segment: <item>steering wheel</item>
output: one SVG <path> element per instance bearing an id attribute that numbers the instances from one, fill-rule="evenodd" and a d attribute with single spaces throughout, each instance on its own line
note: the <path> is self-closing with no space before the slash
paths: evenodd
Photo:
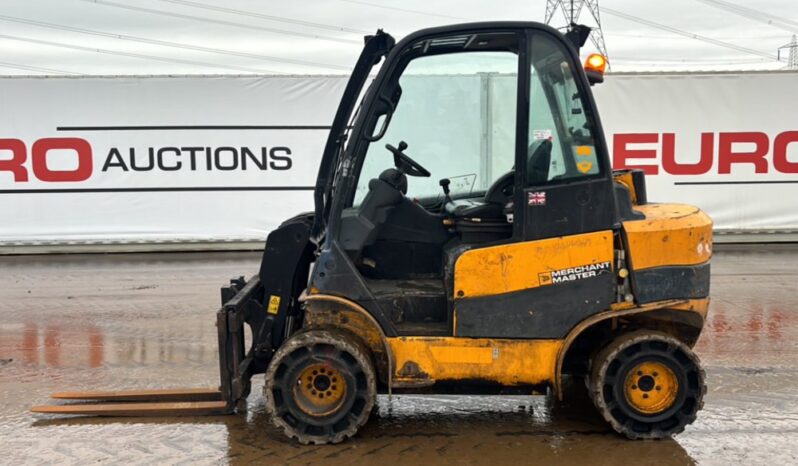
<path id="1" fill-rule="evenodd" d="M 398 149 L 397 148 L 387 143 L 385 147 L 393 154 L 395 167 L 400 171 L 410 176 L 419 177 L 430 177 L 431 173 L 417 162 L 403 152 L 408 146 L 406 142 L 400 141 Z"/>

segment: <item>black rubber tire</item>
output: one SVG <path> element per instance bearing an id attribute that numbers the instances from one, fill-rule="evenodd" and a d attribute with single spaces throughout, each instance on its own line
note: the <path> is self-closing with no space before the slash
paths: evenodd
<path id="1" fill-rule="evenodd" d="M 698 358 L 687 345 L 665 333 L 648 330 L 636 330 L 618 337 L 596 355 L 592 362 L 588 387 L 593 403 L 605 420 L 619 433 L 631 439 L 661 439 L 682 432 L 686 426 L 695 421 L 697 414 L 703 407 L 703 398 L 706 392 L 705 375 Z M 672 371 L 679 381 L 679 386 L 675 401 L 670 407 L 657 414 L 643 414 L 628 403 L 623 393 L 626 376 L 632 368 L 643 361 L 652 361 L 664 364 Z"/>
<path id="2" fill-rule="evenodd" d="M 264 394 L 266 401 L 266 408 L 271 416 L 272 422 L 288 436 L 304 444 L 335 444 L 353 436 L 368 419 L 376 401 L 376 377 L 370 353 L 355 337 L 347 333 L 333 330 L 312 330 L 293 335 L 280 346 L 271 361 L 265 376 Z M 298 405 L 294 395 L 294 385 L 298 380 L 297 376 L 306 367 L 319 363 L 328 364 L 334 367 L 347 382 L 347 389 L 341 404 L 332 412 L 317 416 L 306 413 Z"/>

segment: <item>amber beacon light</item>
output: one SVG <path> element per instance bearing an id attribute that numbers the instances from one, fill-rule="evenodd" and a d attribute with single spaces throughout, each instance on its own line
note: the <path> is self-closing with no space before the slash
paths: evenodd
<path id="1" fill-rule="evenodd" d="M 584 69 L 594 71 L 599 73 L 604 74 L 606 68 L 607 62 L 606 57 L 597 53 L 589 55 L 585 62 Z"/>

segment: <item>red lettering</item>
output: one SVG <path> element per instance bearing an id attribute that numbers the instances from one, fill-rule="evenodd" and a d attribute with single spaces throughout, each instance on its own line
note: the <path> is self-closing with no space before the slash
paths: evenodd
<path id="1" fill-rule="evenodd" d="M 798 131 L 789 131 L 778 134 L 774 141 L 774 158 L 773 162 L 776 170 L 783 173 L 798 173 L 798 162 L 790 162 L 787 157 L 787 146 L 791 143 L 798 142 Z"/>
<path id="2" fill-rule="evenodd" d="M 719 137 L 718 152 L 718 174 L 731 174 L 731 164 L 749 163 L 755 165 L 755 173 L 767 173 L 768 169 L 768 164 L 766 157 L 768 152 L 769 142 L 768 136 L 762 132 L 742 132 L 738 133 L 720 133 Z M 753 152 L 733 152 L 732 147 L 734 143 L 752 143 L 756 146 Z"/>
<path id="3" fill-rule="evenodd" d="M 15 182 L 24 182 L 28 181 L 28 172 L 22 165 L 27 160 L 27 153 L 25 145 L 20 139 L 0 139 L 0 151 L 9 150 L 13 156 L 9 159 L 0 159 L 0 171 L 8 171 L 13 174 Z"/>
<path id="4" fill-rule="evenodd" d="M 613 169 L 619 169 L 640 168 L 648 175 L 656 175 L 659 168 L 655 165 L 632 165 L 627 163 L 628 159 L 655 159 L 657 155 L 656 150 L 652 149 L 643 150 L 641 149 L 634 150 L 627 147 L 630 144 L 657 143 L 659 138 L 658 133 L 633 133 L 629 134 L 615 134 L 613 140 Z"/>
<path id="5" fill-rule="evenodd" d="M 698 175 L 706 173 L 711 169 L 713 162 L 714 133 L 702 133 L 701 138 L 701 145 L 700 158 L 698 162 L 693 164 L 685 164 L 677 162 L 675 156 L 675 134 L 671 133 L 663 133 L 662 138 L 662 165 L 665 172 L 675 175 Z"/>
<path id="6" fill-rule="evenodd" d="M 34 174 L 39 180 L 47 182 L 77 182 L 87 180 L 91 175 L 93 170 L 92 153 L 92 149 L 88 141 L 78 138 L 44 138 L 35 142 L 32 148 L 32 167 Z M 73 170 L 49 170 L 47 163 L 47 152 L 55 149 L 66 149 L 73 150 L 77 153 L 78 159 L 78 167 Z"/>

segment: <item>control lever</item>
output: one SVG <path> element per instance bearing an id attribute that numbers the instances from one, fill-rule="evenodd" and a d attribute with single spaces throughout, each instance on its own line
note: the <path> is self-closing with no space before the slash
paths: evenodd
<path id="1" fill-rule="evenodd" d="M 444 199 L 443 203 L 441 207 L 441 211 L 445 213 L 445 207 L 449 202 L 453 202 L 450 196 L 450 191 L 449 187 L 451 182 L 449 178 L 444 178 L 439 181 L 439 185 L 442 187 L 444 194 Z"/>

